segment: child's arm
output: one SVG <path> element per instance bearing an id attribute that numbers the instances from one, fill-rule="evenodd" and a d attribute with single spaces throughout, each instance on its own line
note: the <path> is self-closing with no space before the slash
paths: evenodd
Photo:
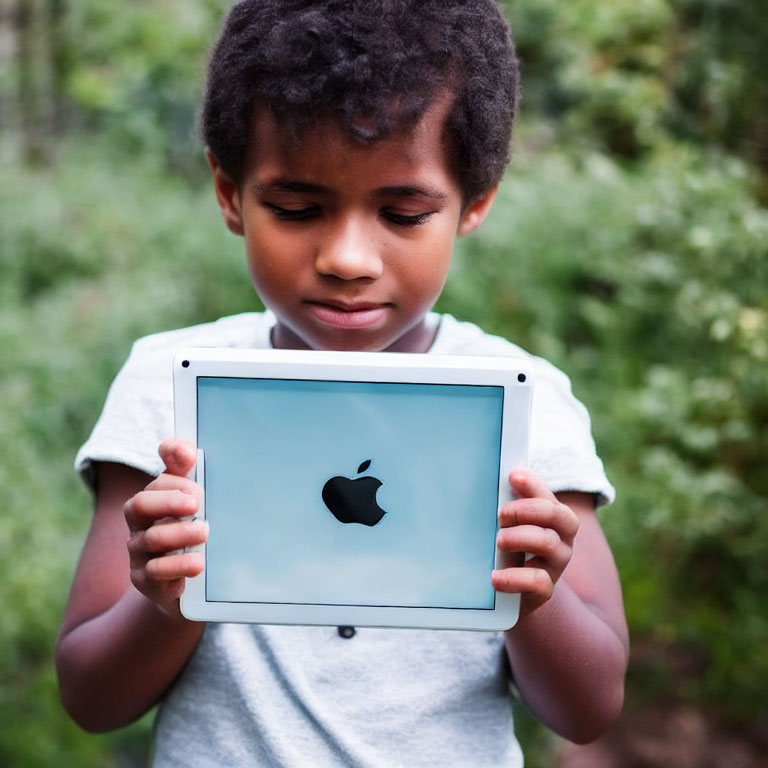
<path id="1" fill-rule="evenodd" d="M 504 505 L 500 512 L 499 549 L 504 552 L 527 552 L 535 555 L 522 566 L 493 572 L 493 586 L 500 591 L 521 592 L 521 617 L 516 626 L 505 634 L 506 645 L 516 682 L 526 703 L 540 720 L 568 739 L 581 744 L 593 740 L 612 724 L 622 708 L 629 642 L 618 575 L 610 549 L 597 519 L 591 495 L 580 493 L 552 494 L 540 479 L 528 471 L 513 471 L 509 478 L 517 499 Z"/>
<path id="2" fill-rule="evenodd" d="M 197 457 L 192 446 L 173 439 L 161 444 L 160 455 L 168 469 L 156 479 L 123 465 L 106 463 L 99 464 L 96 505 L 90 531 L 79 563 L 57 643 L 56 660 L 62 701 L 73 718 L 84 728 L 94 731 L 108 730 L 133 721 L 156 703 L 184 666 L 199 641 L 204 625 L 188 621 L 179 614 L 178 603 L 185 577 L 198 574 L 203 566 L 198 554 L 166 555 L 170 551 L 201 543 L 208 537 L 205 524 L 161 519 L 191 516 L 197 511 L 199 487 L 186 477 Z"/>

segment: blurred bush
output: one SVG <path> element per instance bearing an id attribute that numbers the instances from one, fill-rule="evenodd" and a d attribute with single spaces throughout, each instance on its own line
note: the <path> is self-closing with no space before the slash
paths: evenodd
<path id="1" fill-rule="evenodd" d="M 56 765 L 71 766 L 143 765 L 149 722 L 116 736 L 96 737 L 80 734 L 59 706 L 53 667 L 53 646 L 72 574 L 88 525 L 91 500 L 72 469 L 75 448 L 88 434 L 105 398 L 107 385 L 123 361 L 135 336 L 215 318 L 223 311 L 250 309 L 257 305 L 236 240 L 224 234 L 211 190 L 196 190 L 158 170 L 153 162 L 121 156 L 116 163 L 111 146 L 77 145 L 61 149 L 61 158 L 54 171 L 6 164 L 0 191 L 0 478 L 3 518 L 0 534 L 0 604 L 6 607 L 0 625 L 0 720 L 13 726 L 0 729 L 0 765 L 21 768 Z"/>
<path id="2" fill-rule="evenodd" d="M 766 718 L 768 620 L 763 597 L 768 588 L 768 477 L 764 470 L 768 439 L 768 262 L 766 64 L 768 23 L 759 3 L 722 0 L 621 0 L 608 4 L 541 0 L 506 3 L 524 65 L 524 99 L 513 164 L 490 220 L 475 237 L 460 242 L 440 307 L 508 337 L 564 367 L 592 414 L 598 445 L 620 497 L 601 517 L 619 561 L 634 644 L 628 706 L 663 700 L 716 709 L 738 724 Z M 51 651 L 71 575 L 89 520 L 90 500 L 70 466 L 99 411 L 109 383 L 136 336 L 258 307 L 241 254 L 243 246 L 222 227 L 193 129 L 206 51 L 226 2 L 150 2 L 106 8 L 94 0 L 20 0 L 5 16 L 18 46 L 0 46 L 0 385 L 0 482 L 3 516 L 0 538 L 0 722 L 0 764 L 15 767 L 141 765 L 150 721 L 110 736 L 86 736 L 67 720 L 58 704 Z M 540 749 L 541 736 L 526 737 Z"/>
<path id="3" fill-rule="evenodd" d="M 753 651 L 768 641 L 768 618 L 762 607 L 768 579 L 763 563 L 768 559 L 767 478 L 764 469 L 768 407 L 768 296 L 768 214 L 751 197 L 753 181 L 742 162 L 724 157 L 704 159 L 695 152 L 665 149 L 630 172 L 601 155 L 577 156 L 556 149 L 531 155 L 523 148 L 486 229 L 463 244 L 441 304 L 555 361 L 572 374 L 577 395 L 589 406 L 602 455 L 619 490 L 618 502 L 601 516 L 620 564 L 632 631 L 638 646 L 669 646 L 691 661 L 677 681 L 667 655 L 638 657 L 632 692 L 652 698 L 662 695 L 713 706 L 739 718 L 766 712 L 764 693 L 768 667 Z"/>

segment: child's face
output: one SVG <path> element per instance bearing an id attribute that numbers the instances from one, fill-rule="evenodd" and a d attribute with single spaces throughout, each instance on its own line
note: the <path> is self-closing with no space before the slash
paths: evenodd
<path id="1" fill-rule="evenodd" d="M 430 347 L 434 333 L 424 318 L 439 296 L 447 275 L 455 237 L 474 231 L 489 210 L 495 191 L 463 208 L 460 188 L 449 167 L 441 136 L 444 108 L 434 106 L 411 133 L 402 133 L 369 147 L 361 146 L 330 124 L 308 130 L 298 145 L 284 135 L 265 111 L 255 120 L 252 147 L 241 185 L 233 185 L 210 157 L 219 200 L 228 228 L 245 238 L 247 257 L 256 292 L 278 318 L 272 341 L 276 347 L 351 350 L 424 352 Z"/>

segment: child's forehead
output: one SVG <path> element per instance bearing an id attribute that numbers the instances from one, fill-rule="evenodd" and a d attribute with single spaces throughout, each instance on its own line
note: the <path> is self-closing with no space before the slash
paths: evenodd
<path id="1" fill-rule="evenodd" d="M 451 176 L 455 176 L 445 129 L 449 105 L 445 98 L 434 102 L 414 124 L 395 128 L 387 137 L 371 142 L 364 142 L 331 117 L 320 116 L 305 123 L 300 131 L 285 127 L 270 109 L 258 106 L 254 111 L 249 138 L 247 167 L 252 168 L 256 165 L 275 162 L 285 165 L 323 164 L 331 160 L 348 165 L 373 154 L 386 155 L 404 165 L 415 165 L 426 162 L 433 165 L 441 165 Z M 364 129 L 365 118 L 361 116 L 360 121 Z"/>

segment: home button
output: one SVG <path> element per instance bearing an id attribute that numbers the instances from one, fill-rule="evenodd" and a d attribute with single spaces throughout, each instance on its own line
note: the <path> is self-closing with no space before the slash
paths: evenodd
<path id="1" fill-rule="evenodd" d="M 352 626 L 339 626 L 337 629 L 339 636 L 346 639 L 351 639 L 356 633 L 356 629 Z"/>

